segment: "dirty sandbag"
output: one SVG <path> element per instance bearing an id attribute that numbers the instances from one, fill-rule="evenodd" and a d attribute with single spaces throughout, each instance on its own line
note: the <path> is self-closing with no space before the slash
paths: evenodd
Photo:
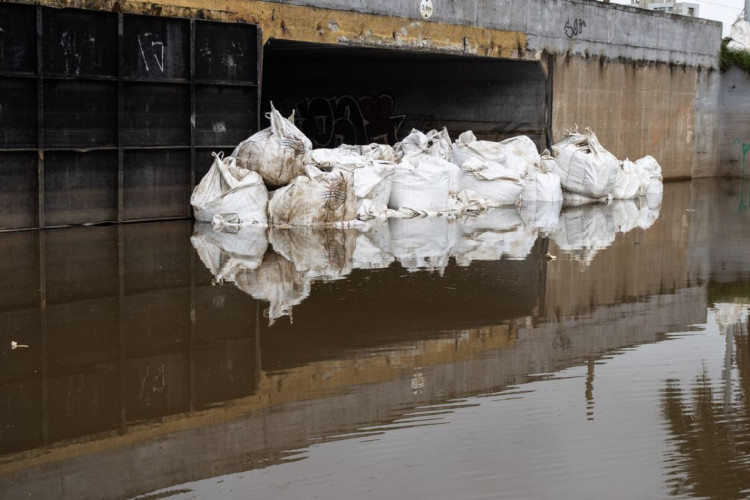
<path id="1" fill-rule="evenodd" d="M 284 186 L 300 175 L 304 173 L 304 166 L 310 162 L 310 155 L 313 143 L 293 124 L 294 112 L 289 120 L 285 118 L 271 105 L 271 112 L 266 116 L 270 118 L 271 126 L 259 132 L 242 142 L 236 147 L 231 156 L 236 157 L 239 166 L 258 172 L 268 186 L 274 187 Z"/>
<path id="2" fill-rule="evenodd" d="M 235 233 L 215 232 L 209 224 L 196 222 L 194 226 L 191 243 L 204 265 L 214 277 L 216 282 L 233 282 L 237 275 L 244 271 L 258 268 L 262 262 L 268 246 L 267 229 L 259 226 L 245 227 Z"/>
<path id="3" fill-rule="evenodd" d="M 367 223 L 367 226 L 360 231 L 357 237 L 353 257 L 353 267 L 356 269 L 383 269 L 388 267 L 395 259 L 392 250 L 389 222 L 385 220 L 375 220 Z"/>
<path id="4" fill-rule="evenodd" d="M 343 278 L 352 271 L 352 258 L 358 232 L 353 229 L 342 229 L 326 227 L 292 227 L 286 228 L 272 227 L 269 231 L 269 240 L 275 252 L 283 256 L 294 264 L 295 268 L 307 278 L 323 281 L 329 281 Z"/>
<path id="5" fill-rule="evenodd" d="M 499 206 L 515 205 L 521 193 L 524 189 L 524 181 L 512 170 L 496 162 L 474 158 L 470 158 L 461 165 L 461 188 L 474 191 L 484 198 L 493 202 Z"/>
<path id="6" fill-rule="evenodd" d="M 311 164 L 305 167 L 305 174 L 296 178 L 288 185 L 277 190 L 272 194 L 268 207 L 270 222 L 274 225 L 303 226 L 326 225 L 350 221 L 356 219 L 356 200 L 352 184 L 352 174 L 344 170 L 335 168 L 330 172 L 324 172 Z"/>
<path id="7" fill-rule="evenodd" d="M 562 206 L 562 200 L 558 201 L 534 201 L 521 203 L 518 209 L 525 226 L 539 231 L 541 236 L 547 236 L 553 232 L 557 226 Z"/>
<path id="8" fill-rule="evenodd" d="M 418 211 L 443 211 L 449 209 L 450 195 L 458 193 L 459 187 L 460 169 L 451 162 L 435 157 L 423 155 L 414 155 L 405 158 L 396 166 L 389 201 L 389 208 L 396 210 L 405 209 L 410 209 Z"/>
<path id="9" fill-rule="evenodd" d="M 598 198 L 593 198 L 563 190 L 563 202 L 562 204 L 563 208 L 583 206 L 593 204 L 606 204 L 612 201 L 610 195 Z"/>
<path id="10" fill-rule="evenodd" d="M 596 254 L 613 243 L 616 237 L 615 224 L 609 207 L 602 204 L 594 204 L 565 209 L 561 212 L 558 224 L 552 235 L 552 239 L 561 251 L 568 253 L 576 260 L 589 266 Z"/>
<path id="11" fill-rule="evenodd" d="M 428 218 L 396 219 L 388 219 L 391 238 L 391 246 L 394 256 L 405 269 L 411 272 L 422 270 L 435 272 L 442 274 L 447 266 L 453 249 L 458 240 L 458 225 L 444 217 L 432 217 Z"/>
<path id="12" fill-rule="evenodd" d="M 392 146 L 386 144 L 373 143 L 366 145 L 339 145 L 336 149 L 354 153 L 366 159 L 376 161 L 382 161 L 397 162 L 397 156 Z"/>
<path id="13" fill-rule="evenodd" d="M 750 24 L 747 20 L 744 8 L 740 13 L 737 18 L 731 26 L 730 31 L 730 40 L 727 46 L 728 49 L 742 51 L 750 51 Z"/>
<path id="14" fill-rule="evenodd" d="M 214 157 L 214 164 L 193 191 L 190 202 L 194 210 L 195 219 L 202 222 L 211 222 L 216 215 L 229 214 L 238 222 L 238 226 L 253 225 L 265 225 L 267 221 L 266 211 L 268 200 L 268 192 L 260 176 L 255 172 L 238 166 L 234 158 L 229 156 L 224 162 L 222 153 L 211 153 Z"/>
<path id="15" fill-rule="evenodd" d="M 644 194 L 657 194 L 663 192 L 663 179 L 662 170 L 657 160 L 648 155 L 635 161 L 635 164 L 645 171 L 648 176 L 649 182 Z"/>
<path id="16" fill-rule="evenodd" d="M 616 180 L 611 192 L 612 197 L 617 200 L 625 200 L 632 199 L 642 194 L 644 195 L 649 183 L 649 179 L 644 169 L 641 168 L 636 164 L 626 159 L 620 163 Z"/>
<path id="17" fill-rule="evenodd" d="M 450 161 L 452 157 L 452 142 L 448 133 L 444 127 L 441 131 L 431 130 L 425 134 L 420 131 L 413 129 L 408 136 L 394 146 L 394 150 L 397 158 L 402 158 L 409 155 L 416 154 L 424 154 L 446 160 Z"/>
<path id="18" fill-rule="evenodd" d="M 469 130 L 461 134 L 453 144 L 452 155 L 452 162 L 460 167 L 468 160 L 473 159 L 492 161 L 500 164 L 504 164 L 506 160 L 506 146 L 498 142 L 481 140 L 477 140 L 473 132 Z"/>
<path id="19" fill-rule="evenodd" d="M 561 144 L 553 146 L 553 151 L 556 151 L 557 166 L 556 173 L 560 176 L 562 188 L 567 191 L 593 198 L 599 198 L 607 196 L 615 185 L 619 169 L 618 160 L 612 154 L 602 147 L 593 131 L 587 128 L 583 134 L 574 131 Z"/>
<path id="20" fill-rule="evenodd" d="M 519 176 L 524 177 L 532 168 L 539 166 L 540 160 L 540 156 L 537 148 L 535 144 L 528 136 L 523 135 L 521 136 L 513 137 L 500 142 L 499 144 L 505 148 L 506 158 L 504 163 L 505 167 L 513 171 Z"/>
<path id="21" fill-rule="evenodd" d="M 304 301 L 311 293 L 311 280 L 295 268 L 294 264 L 275 252 L 269 252 L 265 257 L 261 265 L 256 269 L 246 271 L 237 275 L 234 281 L 235 286 L 257 300 L 268 301 L 269 305 L 267 316 L 271 327 L 281 316 L 288 316 L 292 322 L 292 308 Z"/>

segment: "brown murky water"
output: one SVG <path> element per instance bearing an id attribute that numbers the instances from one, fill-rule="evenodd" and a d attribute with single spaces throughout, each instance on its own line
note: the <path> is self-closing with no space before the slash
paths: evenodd
<path id="1" fill-rule="evenodd" d="M 750 222 L 748 186 L 738 180 L 666 184 L 663 200 L 557 210 L 496 211 L 471 221 L 413 220 L 371 225 L 368 231 L 262 231 L 220 235 L 186 221 L 0 234 L 0 498 L 410 498 L 453 499 L 750 498 L 750 342 L 746 323 L 750 298 Z"/>

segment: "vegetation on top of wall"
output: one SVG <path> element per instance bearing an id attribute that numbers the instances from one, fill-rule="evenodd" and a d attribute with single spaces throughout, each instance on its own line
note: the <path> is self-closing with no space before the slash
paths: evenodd
<path id="1" fill-rule="evenodd" d="M 749 73 L 750 73 L 750 53 L 744 51 L 740 51 L 727 48 L 727 45 L 731 39 L 727 37 L 722 40 L 719 61 L 719 66 L 721 71 L 726 71 L 729 67 L 733 65 Z"/>

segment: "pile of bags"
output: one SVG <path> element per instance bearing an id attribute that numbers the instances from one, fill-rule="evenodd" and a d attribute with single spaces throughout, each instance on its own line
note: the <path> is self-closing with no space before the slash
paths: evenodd
<path id="1" fill-rule="evenodd" d="M 547 204 L 546 210 L 559 211 L 562 203 L 576 206 L 592 202 L 634 198 L 644 195 L 661 193 L 661 168 L 654 158 L 647 156 L 635 162 L 621 161 L 601 146 L 595 134 L 587 128 L 582 134 L 576 129 L 566 132 L 565 138 L 540 155 L 532 140 L 523 135 L 498 142 L 478 140 L 471 131 L 464 132 L 453 143 L 446 129 L 424 133 L 414 130 L 394 146 L 374 144 L 363 146 L 344 145 L 333 149 L 313 149 L 310 141 L 293 123 L 294 115 L 287 120 L 271 104 L 270 127 L 255 134 L 238 145 L 230 156 L 214 155 L 214 164 L 192 193 L 191 201 L 197 221 L 212 222 L 215 228 L 236 230 L 248 226 L 301 227 L 345 227 L 373 219 L 405 219 L 440 216 L 451 218 L 480 214 L 492 208 Z"/>

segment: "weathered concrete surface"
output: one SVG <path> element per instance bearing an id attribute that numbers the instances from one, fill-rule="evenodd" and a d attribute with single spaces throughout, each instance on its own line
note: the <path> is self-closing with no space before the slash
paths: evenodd
<path id="1" fill-rule="evenodd" d="M 699 70 L 693 67 L 623 61 L 606 61 L 599 58 L 589 58 L 556 56 L 553 84 L 553 105 L 552 128 L 555 141 L 562 139 L 565 131 L 576 123 L 581 127 L 590 126 L 596 133 L 602 144 L 620 159 L 628 158 L 635 160 L 648 154 L 656 158 L 662 166 L 666 178 L 687 178 L 691 176 L 693 161 L 695 109 Z"/>
<path id="2" fill-rule="evenodd" d="M 719 126 L 715 128 L 715 156 L 720 162 L 713 171 L 713 175 L 720 176 L 737 176 L 750 177 L 750 121 L 750 75 L 745 71 L 734 66 L 722 73 L 712 88 L 718 87 L 718 98 L 712 112 Z M 743 156 L 745 165 L 743 170 Z"/>

